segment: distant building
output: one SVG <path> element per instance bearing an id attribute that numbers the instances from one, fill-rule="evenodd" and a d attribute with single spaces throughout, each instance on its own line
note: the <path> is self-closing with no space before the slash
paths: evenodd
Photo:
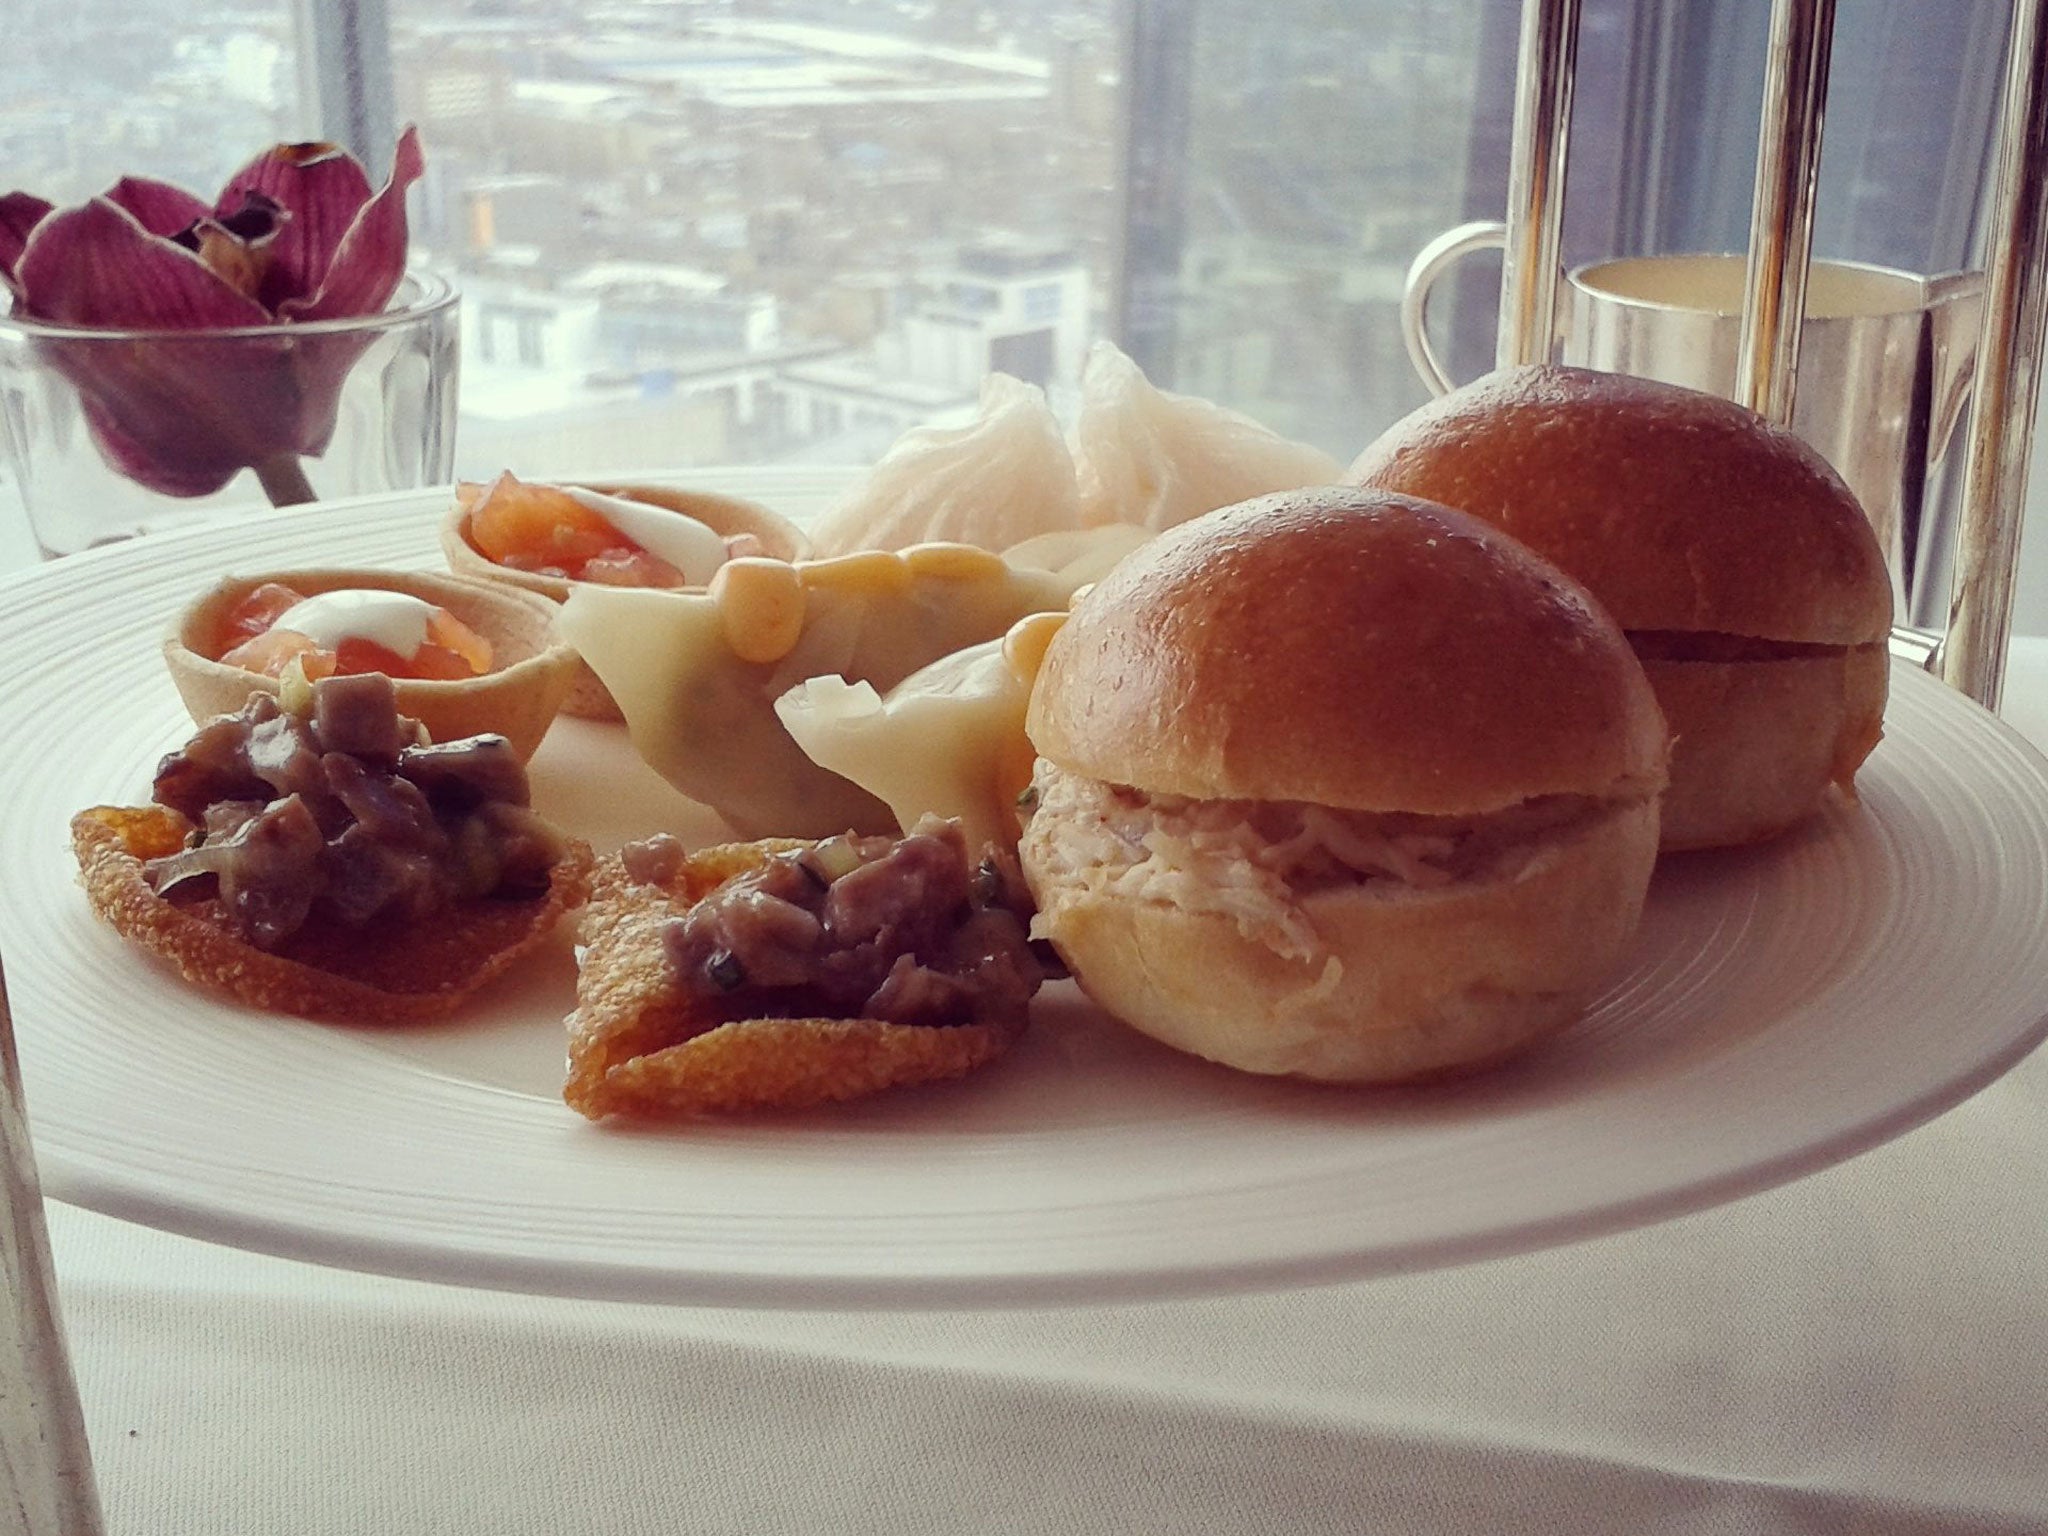
<path id="1" fill-rule="evenodd" d="M 545 279 L 526 250 L 500 247 L 490 265 L 464 276 L 461 314 L 464 366 L 529 373 L 551 373 L 576 381 L 599 367 L 599 299 L 596 295 L 564 293 Z"/>
<path id="2" fill-rule="evenodd" d="M 900 336 L 884 339 L 882 362 L 896 363 L 903 376 L 920 383 L 972 396 L 987 373 L 1002 372 L 1045 388 L 1077 377 L 1089 335 L 1091 284 L 1082 258 L 1067 246 L 1018 240 L 991 240 L 963 247 L 949 264 L 924 275 L 927 297 L 903 319 Z"/>
<path id="3" fill-rule="evenodd" d="M 843 354 L 790 364 L 777 371 L 778 412 L 795 449 L 782 457 L 845 463 L 873 461 L 906 431 L 915 426 L 971 416 L 975 407 L 975 393 L 879 372 L 870 358 Z"/>
<path id="4" fill-rule="evenodd" d="M 558 176 L 524 173 L 469 177 L 463 187 L 465 230 L 470 250 L 485 254 L 499 246 L 543 247 L 562 233 L 565 208 L 573 206 L 570 183 Z"/>
<path id="5" fill-rule="evenodd" d="M 783 370 L 828 358 L 840 350 L 830 343 L 785 345 L 773 295 L 738 290 L 724 277 L 674 264 L 606 260 L 557 276 L 531 248 L 500 246 L 464 276 L 461 473 L 474 476 L 509 467 L 523 474 L 566 473 L 596 461 L 678 466 L 780 456 L 788 449 L 840 429 L 829 413 L 812 409 L 810 391 L 785 387 Z"/>
<path id="6" fill-rule="evenodd" d="M 583 269 L 561 285 L 567 294 L 595 295 L 600 301 L 599 346 L 609 367 L 629 369 L 670 364 L 682 357 L 705 353 L 757 354 L 772 351 L 782 344 L 777 298 L 767 292 L 740 292 L 725 276 L 677 264 L 607 260 Z"/>
<path id="7" fill-rule="evenodd" d="M 569 177 L 592 179 L 616 175 L 649 164 L 655 131 L 638 92 L 595 82 L 516 80 L 496 124 L 502 150 L 513 165 Z"/>

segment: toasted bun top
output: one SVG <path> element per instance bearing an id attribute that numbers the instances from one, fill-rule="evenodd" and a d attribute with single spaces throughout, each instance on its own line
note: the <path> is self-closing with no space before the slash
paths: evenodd
<path id="1" fill-rule="evenodd" d="M 1205 798 L 1296 800 L 1349 809 L 1471 815 L 1550 793 L 1632 798 L 1662 789 L 1668 744 L 1663 718 L 1627 641 L 1580 587 L 1513 541 L 1462 513 L 1385 492 L 1326 487 L 1262 497 L 1185 522 L 1140 547 L 1083 596 L 1050 644 L 1029 704 L 1026 730 L 1040 754 L 1073 772 L 1142 789 Z"/>
<path id="2" fill-rule="evenodd" d="M 1780 641 L 1849 645 L 1883 640 L 1891 624 L 1891 590 L 1882 552 L 1855 497 L 1822 456 L 1802 440 L 1734 402 L 1662 382 L 1574 368 L 1535 365 L 1492 373 L 1413 412 L 1367 448 L 1351 468 L 1350 481 L 1457 506 L 1510 533 L 1586 585 L 1625 630 L 1719 632 Z"/>

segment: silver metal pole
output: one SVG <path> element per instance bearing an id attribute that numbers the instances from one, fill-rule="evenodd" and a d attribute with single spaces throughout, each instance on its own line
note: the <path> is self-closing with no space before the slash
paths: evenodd
<path id="1" fill-rule="evenodd" d="M 2044 34 L 2042 0 L 2015 0 L 2002 109 L 1983 320 L 1965 462 L 1963 498 L 1942 677 L 1990 710 L 2000 705 L 2010 629 L 2014 580 L 2048 317 L 2048 123 L 2048 34 Z"/>
<path id="2" fill-rule="evenodd" d="M 309 131 L 319 138 L 341 144 L 365 164 L 375 185 L 390 165 L 396 138 L 392 66 L 387 0 L 298 0 L 294 10 L 302 100 L 310 120 Z"/>
<path id="3" fill-rule="evenodd" d="M 1803 320 L 1835 5 L 1833 0 L 1773 0 L 1748 253 L 1747 282 L 1738 364 L 1737 399 L 1781 426 L 1789 426 L 1793 415 L 1798 349 Z"/>
<path id="4" fill-rule="evenodd" d="M 0 1198 L 0 1271 L 4 1271 L 6 1338 L 0 1338 L 0 1468 L 6 1483 L 0 1490 L 0 1528 L 10 1536 L 98 1536 L 103 1528 L 83 1418 L 60 1321 L 39 1182 L 27 1123 L 4 977 L 0 973 Z"/>
<path id="5" fill-rule="evenodd" d="M 1186 245 L 1196 8 L 1179 0 L 1133 0 L 1125 6 L 1121 45 L 1122 87 L 1118 94 L 1121 201 L 1117 211 L 1110 311 L 1112 337 L 1149 379 L 1170 388 L 1175 378 L 1179 291 Z"/>
<path id="6" fill-rule="evenodd" d="M 1500 368 L 1549 361 L 1553 347 L 1568 134 L 1573 97 L 1580 0 L 1525 0 L 1521 23 L 1496 360 Z"/>

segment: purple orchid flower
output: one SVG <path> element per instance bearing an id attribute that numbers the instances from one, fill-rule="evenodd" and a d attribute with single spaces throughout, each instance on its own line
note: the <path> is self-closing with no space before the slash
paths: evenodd
<path id="1" fill-rule="evenodd" d="M 278 145 L 237 172 L 212 206 L 173 185 L 132 176 L 80 206 L 61 209 L 22 191 L 0 196 L 0 281 L 11 296 L 13 318 L 39 326 L 38 346 L 79 392 L 95 443 L 112 468 L 159 493 L 183 498 L 212 494 L 245 468 L 254 468 L 274 503 L 314 499 L 299 459 L 324 453 L 335 428 L 342 384 L 372 337 L 342 322 L 384 311 L 404 276 L 408 238 L 404 196 L 425 169 L 417 134 L 410 126 L 400 137 L 388 183 L 375 191 L 361 162 L 331 143 Z"/>

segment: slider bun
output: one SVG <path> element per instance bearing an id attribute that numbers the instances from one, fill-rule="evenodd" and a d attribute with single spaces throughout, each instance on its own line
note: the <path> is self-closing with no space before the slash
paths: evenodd
<path id="1" fill-rule="evenodd" d="M 1019 850 L 1040 913 L 1033 931 L 1051 940 L 1085 991 L 1118 1018 L 1169 1044 L 1241 1070 L 1350 1082 L 1389 1082 L 1493 1062 L 1576 1017 L 1619 961 L 1638 918 L 1655 857 L 1669 737 L 1641 666 L 1619 631 L 1578 586 L 1510 539 L 1459 512 L 1383 492 L 1329 487 L 1265 497 L 1195 519 L 1142 546 L 1086 594 L 1050 644 L 1027 713 L 1042 793 Z M 1101 784 L 1199 800 L 1297 802 L 1367 813 L 1408 812 L 1488 822 L 1530 800 L 1565 796 L 1580 812 L 1524 839 L 1516 856 L 1429 888 L 1385 877 L 1284 895 L 1315 937 L 1314 952 L 1284 953 L 1232 904 L 1235 868 L 1196 878 L 1111 865 L 1133 846 L 1097 820 L 1131 799 Z M 1131 814 L 1175 816 L 1172 802 L 1153 801 Z"/>
<path id="2" fill-rule="evenodd" d="M 1521 875 L 1422 890 L 1381 882 L 1311 893 L 1300 905 L 1335 959 L 1322 963 L 1285 958 L 1243 934 L 1229 916 L 1129 897 L 1088 883 L 1045 879 L 1031 840 L 1058 835 L 1038 817 L 1027 832 L 1024 855 L 1046 933 L 1091 999 L 1132 1027 L 1178 1049 L 1245 1071 L 1336 1082 L 1389 1083 L 1441 1075 L 1494 1063 L 1575 1020 L 1618 964 L 1634 931 L 1657 850 L 1659 811 L 1654 798 L 1624 803 L 1551 841 Z"/>
<path id="3" fill-rule="evenodd" d="M 1026 730 L 1040 756 L 1090 778 L 1193 797 L 1295 800 L 1348 809 L 1464 815 L 1494 811 L 1543 794 L 1627 798 L 1655 794 L 1665 779 L 1668 733 L 1640 666 L 1617 629 L 1577 585 L 1512 541 L 1462 513 L 1385 492 L 1326 487 L 1262 497 L 1179 525 L 1137 549 L 1081 599 L 1049 647 L 1029 707 Z"/>
<path id="4" fill-rule="evenodd" d="M 1812 814 L 1831 784 L 1851 785 L 1856 770 L 1880 738 L 1890 675 L 1886 646 L 1873 643 L 1819 655 L 1734 663 L 1645 660 L 1644 667 L 1676 739 L 1670 784 L 1663 798 L 1662 846 L 1667 852 L 1760 842 L 1790 829 Z"/>
<path id="5" fill-rule="evenodd" d="M 1612 373 L 1545 365 L 1497 371 L 1416 410 L 1369 446 L 1351 467 L 1351 481 L 1460 508 L 1514 536 L 1582 582 L 1625 630 L 1691 631 L 1844 646 L 1885 640 L 1892 620 L 1891 589 L 1881 550 L 1857 500 L 1825 459 L 1804 441 L 1734 402 L 1679 386 Z"/>
<path id="6" fill-rule="evenodd" d="M 1454 504 L 1510 534 L 1584 584 L 1636 643 L 1675 739 L 1663 834 L 1665 850 L 1738 845 L 1774 836 L 1816 812 L 1832 783 L 1851 790 L 1856 770 L 1879 739 L 1889 677 L 1883 648 L 1892 620 L 1892 591 L 1880 546 L 1853 495 L 1816 449 L 1734 402 L 1666 383 L 1582 369 L 1540 366 L 1496 372 L 1425 406 L 1391 428 L 1354 463 L 1350 478 L 1364 485 Z M 1728 651 L 1726 637 L 1754 643 Z"/>

